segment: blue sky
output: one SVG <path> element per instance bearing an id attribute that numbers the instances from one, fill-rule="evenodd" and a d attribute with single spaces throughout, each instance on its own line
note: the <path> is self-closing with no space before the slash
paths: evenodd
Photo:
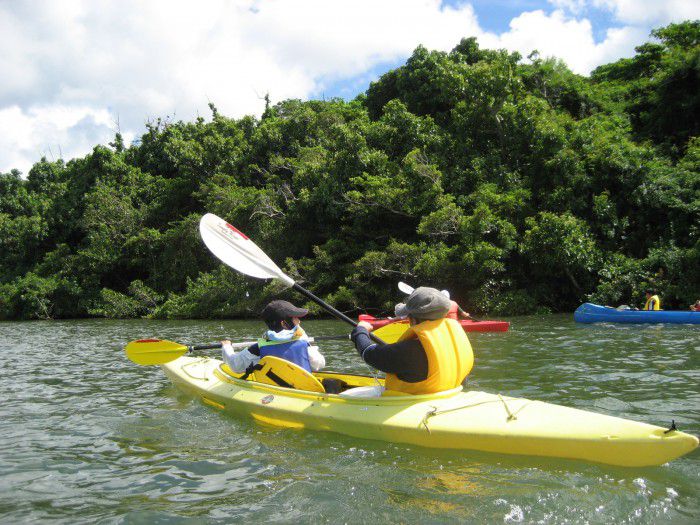
<path id="1" fill-rule="evenodd" d="M 546 1 L 524 0 L 476 0 L 469 3 L 473 6 L 478 17 L 481 27 L 486 30 L 499 33 L 507 31 L 510 21 L 524 11 L 534 11 L 540 9 L 547 10 L 551 10 L 552 6 Z M 457 0 L 445 0 L 442 4 L 455 6 L 467 3 Z"/>
<path id="2" fill-rule="evenodd" d="M 233 117 L 261 114 L 266 93 L 275 102 L 289 98 L 353 98 L 387 70 L 402 65 L 418 45 L 449 52 L 464 37 L 475 36 L 482 47 L 518 51 L 524 58 L 535 48 L 544 56 L 557 56 L 575 72 L 585 75 L 597 66 L 634 54 L 634 47 L 648 40 L 650 29 L 686 19 L 700 19 L 699 0 L 256 0 L 210 0 L 200 3 L 183 0 L 70 0 L 26 0 L 0 3 L 0 134 L 0 173 L 16 168 L 25 173 L 40 157 L 69 159 L 87 153 L 97 144 L 109 143 L 117 130 L 129 141 L 143 134 L 145 121 L 167 117 L 186 120 L 209 115 L 208 102 L 214 102 L 221 113 Z"/>

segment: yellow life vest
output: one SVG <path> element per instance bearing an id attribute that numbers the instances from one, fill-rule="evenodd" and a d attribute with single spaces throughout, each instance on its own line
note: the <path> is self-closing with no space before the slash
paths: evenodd
<path id="1" fill-rule="evenodd" d="M 458 321 L 451 319 L 444 318 L 439 320 L 425 321 L 408 329 L 398 341 L 403 341 L 409 339 L 418 338 L 426 353 L 428 364 L 428 374 L 425 380 L 414 383 L 405 382 L 401 380 L 394 374 L 387 374 L 385 382 L 386 389 L 410 394 L 428 394 L 448 390 L 459 386 L 472 368 L 474 359 L 472 349 L 466 334 Z"/>
<path id="2" fill-rule="evenodd" d="M 644 307 L 644 310 L 661 310 L 660 300 L 658 296 L 659 295 L 654 295 L 648 299 L 647 300 Z M 654 304 L 653 308 L 650 308 L 650 304 L 653 300 Z"/>

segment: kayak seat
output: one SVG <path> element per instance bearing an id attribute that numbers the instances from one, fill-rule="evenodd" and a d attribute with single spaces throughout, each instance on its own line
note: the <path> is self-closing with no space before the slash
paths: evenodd
<path id="1" fill-rule="evenodd" d="M 287 360 L 272 356 L 265 356 L 253 367 L 253 380 L 260 383 L 320 393 L 325 393 L 325 389 L 321 382 L 309 372 L 295 364 Z"/>
<path id="2" fill-rule="evenodd" d="M 245 373 L 237 373 L 232 370 L 229 366 L 228 364 L 224 363 L 221 365 L 221 369 L 228 375 L 239 379 L 244 379 L 244 377 Z"/>

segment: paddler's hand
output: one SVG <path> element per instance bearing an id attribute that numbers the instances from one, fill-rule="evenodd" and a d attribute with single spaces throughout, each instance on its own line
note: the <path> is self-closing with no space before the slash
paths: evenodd
<path id="1" fill-rule="evenodd" d="M 364 332 L 370 332 L 374 329 L 371 324 L 365 321 L 360 321 L 353 330 L 350 335 L 350 339 L 355 343 L 357 338 L 360 334 L 365 334 L 368 338 L 368 335 Z"/>
<path id="2" fill-rule="evenodd" d="M 365 328 L 368 332 L 371 332 L 373 329 L 373 327 L 369 322 L 365 321 L 361 321 L 356 325 L 359 327 Z"/>

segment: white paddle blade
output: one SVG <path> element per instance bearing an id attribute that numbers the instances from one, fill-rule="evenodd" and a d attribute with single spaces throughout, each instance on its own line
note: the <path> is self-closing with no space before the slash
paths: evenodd
<path id="1" fill-rule="evenodd" d="M 400 291 L 408 295 L 409 295 L 414 292 L 414 288 L 407 284 L 403 282 L 399 281 L 398 283 L 398 287 Z"/>
<path id="2" fill-rule="evenodd" d="M 250 239 L 236 228 L 214 214 L 208 213 L 200 221 L 200 234 L 205 244 L 212 253 L 223 262 L 237 271 L 250 276 L 263 279 L 272 278 L 280 279 L 290 286 L 294 285 L 294 280 L 289 277 Z"/>

